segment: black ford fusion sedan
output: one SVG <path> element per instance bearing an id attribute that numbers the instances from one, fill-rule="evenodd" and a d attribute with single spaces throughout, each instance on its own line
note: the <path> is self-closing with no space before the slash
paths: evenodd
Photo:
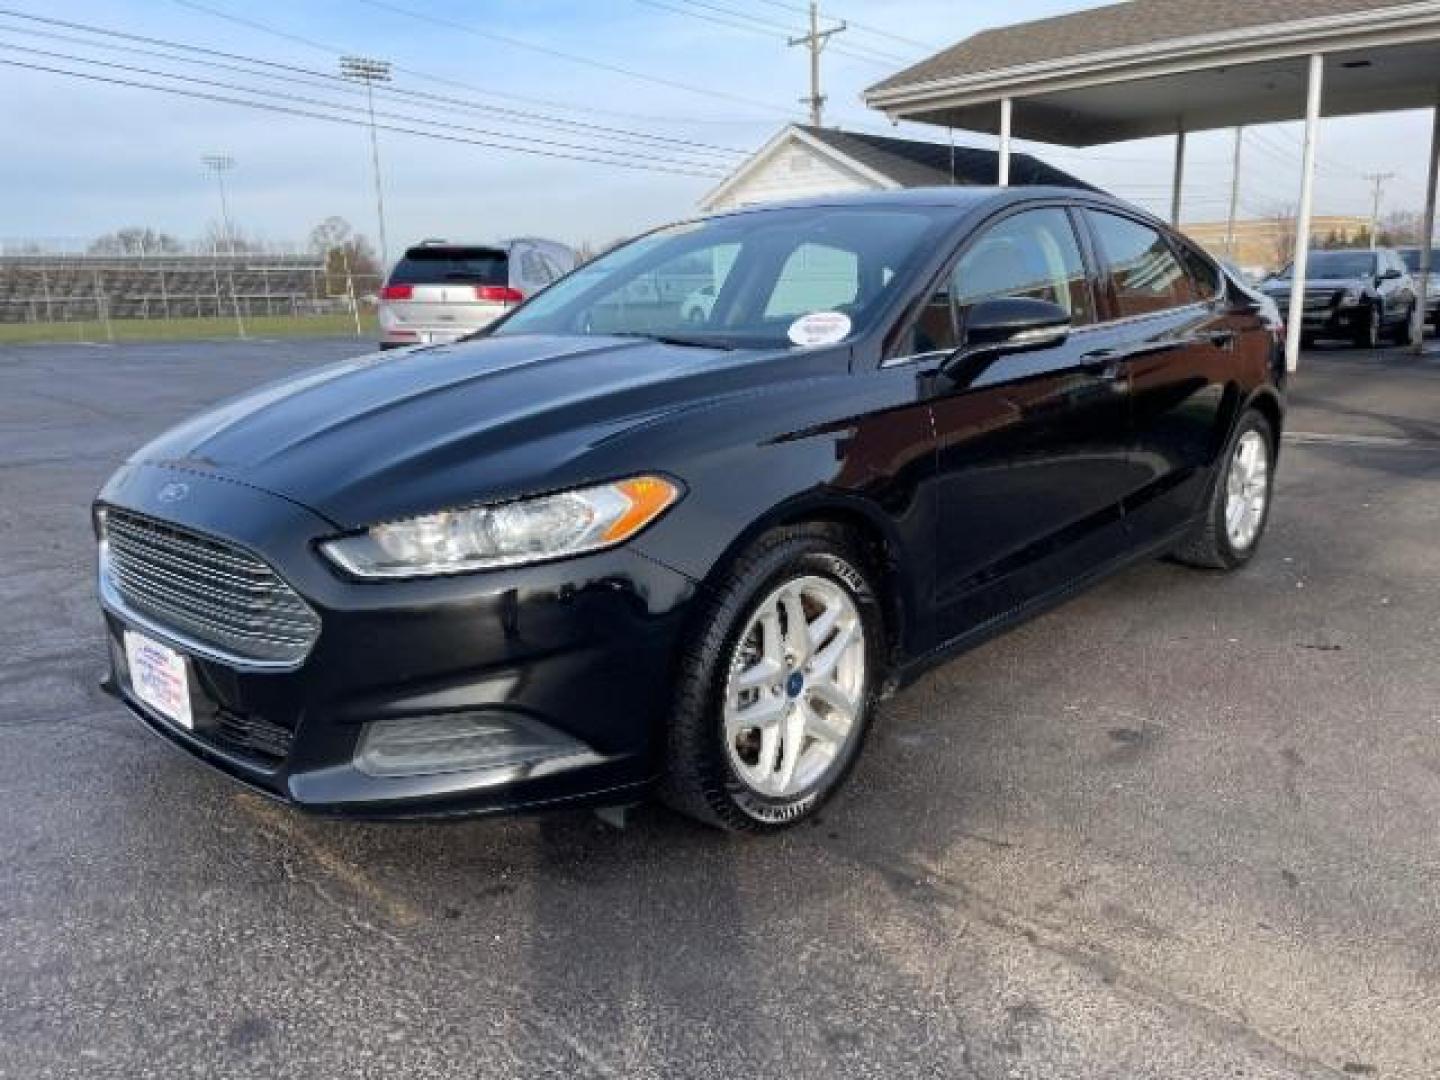
<path id="1" fill-rule="evenodd" d="M 248 394 L 178 427 L 142 450 L 107 483 L 94 508 L 114 692 L 150 729 L 243 782 L 308 809 L 379 816 L 439 816 L 583 802 L 621 806 L 650 792 L 711 825 L 765 832 L 805 819 L 839 786 L 858 755 L 878 699 L 923 669 L 1135 561 L 1167 553 L 1194 565 L 1233 570 L 1251 558 L 1266 522 L 1283 414 L 1281 340 L 1272 305 L 1238 287 L 1201 251 L 1147 215 L 1100 195 L 1035 188 L 918 190 L 758 208 L 660 229 L 581 268 L 469 341 L 342 362 Z M 700 318 L 686 299 L 709 289 Z"/>

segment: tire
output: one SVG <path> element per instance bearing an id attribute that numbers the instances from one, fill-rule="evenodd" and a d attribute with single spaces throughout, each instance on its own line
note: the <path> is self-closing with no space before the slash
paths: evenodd
<path id="1" fill-rule="evenodd" d="M 1415 309 L 1413 305 L 1407 309 L 1403 320 L 1396 324 L 1391 333 L 1391 342 L 1399 347 L 1411 344 L 1411 332 Z"/>
<path id="2" fill-rule="evenodd" d="M 1379 307 L 1371 305 L 1367 310 L 1367 317 L 1365 323 L 1354 332 L 1354 343 L 1356 347 L 1373 351 L 1379 347 L 1381 339 L 1381 315 Z"/>
<path id="3" fill-rule="evenodd" d="M 1269 421 L 1257 411 L 1248 410 L 1240 418 L 1223 455 L 1217 463 L 1217 475 L 1212 483 L 1204 514 L 1191 535 L 1172 552 L 1172 558 L 1189 566 L 1230 571 L 1242 567 L 1252 558 L 1263 536 L 1273 502 L 1276 450 L 1275 433 Z M 1248 539 L 1231 531 L 1229 519 L 1232 502 L 1237 494 L 1231 481 L 1241 449 L 1257 434 L 1264 453 L 1263 501 Z"/>
<path id="4" fill-rule="evenodd" d="M 703 823 L 729 831 L 769 833 L 793 826 L 809 818 L 840 787 L 860 753 L 883 679 L 885 620 L 864 548 L 848 530 L 832 524 L 814 523 L 777 528 L 761 536 L 725 571 L 714 587 L 682 654 L 671 721 L 665 737 L 665 760 L 658 795 L 672 808 Z M 824 663 L 827 643 L 836 645 L 855 710 L 848 724 L 841 726 L 826 701 L 808 695 L 841 680 L 841 664 L 836 664 L 833 681 L 811 674 L 811 666 L 790 667 L 791 619 L 772 623 L 785 652 L 776 681 L 758 689 L 734 691 L 735 685 L 770 662 L 772 653 L 762 617 L 778 595 L 782 604 L 797 592 L 807 605 L 814 602 L 807 589 L 834 602 L 843 614 L 842 596 L 853 611 L 836 617 L 833 637 L 822 637 L 811 664 Z M 768 743 L 766 729 L 744 726 L 736 701 L 786 710 Z M 810 733 L 804 714 L 826 728 L 844 726 L 844 735 L 828 741 Z M 825 606 L 811 623 L 809 606 L 803 606 L 806 642 L 832 608 Z M 772 769 L 777 791 L 766 791 L 754 775 Z M 842 644 L 842 625 L 863 635 L 857 646 L 852 635 Z M 790 752 L 792 721 L 802 730 Z M 787 767 L 793 790 L 779 790 Z M 765 643 L 760 656 L 753 651 L 758 635 Z"/>

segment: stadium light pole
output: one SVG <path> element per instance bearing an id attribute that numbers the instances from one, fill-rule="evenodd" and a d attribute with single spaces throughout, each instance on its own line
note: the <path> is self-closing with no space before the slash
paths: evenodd
<path id="1" fill-rule="evenodd" d="M 218 186 L 222 216 L 222 226 L 231 254 L 235 254 L 235 240 L 230 221 L 224 177 L 225 173 L 235 168 L 236 162 L 232 156 L 225 154 L 205 154 L 201 159 L 205 167 L 215 176 Z"/>
<path id="2" fill-rule="evenodd" d="M 376 82 L 385 83 L 391 81 L 391 65 L 388 61 L 356 56 L 344 56 L 339 62 L 342 76 L 349 80 L 363 83 L 366 89 L 377 213 L 381 271 L 382 275 L 388 266 L 388 254 L 378 140 L 373 103 L 373 87 Z"/>

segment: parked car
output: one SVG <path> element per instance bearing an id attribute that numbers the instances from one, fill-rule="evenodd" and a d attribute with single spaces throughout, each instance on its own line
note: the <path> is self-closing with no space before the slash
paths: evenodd
<path id="1" fill-rule="evenodd" d="M 687 322 L 696 323 L 704 323 L 708 321 L 714 306 L 716 292 L 713 284 L 703 286 L 688 294 L 682 304 L 682 316 Z"/>
<path id="2" fill-rule="evenodd" d="M 712 826 L 769 832 L 811 817 L 855 763 L 878 701 L 931 666 L 1136 561 L 1166 554 L 1193 565 L 1234 571 L 1253 557 L 1267 521 L 1284 412 L 1282 334 L 1270 308 L 1234 285 L 1207 256 L 1156 219 L 1107 196 L 1061 188 L 949 188 L 841 196 L 731 213 L 656 231 L 584 266 L 468 342 L 413 350 L 403 365 L 357 358 L 256 391 L 182 425 L 138 452 L 102 489 L 95 510 L 114 693 L 153 731 L 247 784 L 309 809 L 380 816 L 447 815 L 581 803 L 624 804 L 651 792 Z M 659 282 L 701 260 L 714 268 L 715 305 L 702 325 L 672 307 L 665 326 L 651 304 L 631 327 L 614 299 L 642 276 Z"/>
<path id="3" fill-rule="evenodd" d="M 446 343 L 483 328 L 524 300 L 572 270 L 578 261 L 575 252 L 559 243 L 535 239 L 513 239 L 494 245 L 458 245 L 443 241 L 427 241 L 408 249 L 391 271 L 379 295 L 378 314 L 382 349 L 421 344 Z"/>
<path id="4" fill-rule="evenodd" d="M 1440 330 L 1440 248 L 1432 248 L 1430 255 L 1430 267 L 1426 292 L 1426 323 Z M 1399 248 L 1399 254 L 1413 280 L 1418 284 L 1421 271 L 1422 249 L 1418 247 Z"/>
<path id="5" fill-rule="evenodd" d="M 1343 338 L 1362 348 L 1376 348 L 1387 337 L 1396 344 L 1409 343 L 1417 301 L 1415 286 L 1398 254 L 1390 249 L 1317 251 L 1310 254 L 1307 265 L 1302 324 L 1303 341 L 1308 344 L 1319 338 Z M 1264 283 L 1264 291 L 1275 301 L 1283 316 L 1288 317 L 1293 266 L 1288 266 Z"/>

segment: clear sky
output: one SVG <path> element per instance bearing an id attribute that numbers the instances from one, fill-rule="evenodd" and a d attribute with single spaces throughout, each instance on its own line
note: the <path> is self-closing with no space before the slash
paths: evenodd
<path id="1" fill-rule="evenodd" d="M 408 97 L 376 103 L 398 127 L 438 122 L 456 139 L 498 141 L 484 131 L 571 144 L 550 150 L 707 174 L 723 170 L 803 111 L 796 101 L 806 91 L 806 57 L 782 38 L 803 23 L 798 0 L 498 0 L 466 4 L 425 0 L 0 0 L 0 8 L 269 61 L 292 82 L 261 79 L 248 63 L 211 55 L 206 63 L 179 63 L 169 47 L 0 15 L 0 58 L 352 117 L 296 98 L 361 107 L 364 99 L 292 69 L 334 72 L 340 51 L 385 57 L 397 66 L 394 88 L 454 99 Z M 302 241 L 315 222 L 334 213 L 375 235 L 368 138 L 363 128 L 0 65 L 0 142 L 7 150 L 0 172 L 0 237 L 78 240 L 125 225 L 150 225 L 185 238 L 200 236 L 219 213 L 215 188 L 199 162 L 204 153 L 223 152 L 237 161 L 228 178 L 232 217 L 247 233 L 276 241 Z M 551 158 L 382 130 L 380 139 L 391 248 L 422 237 L 485 238 L 521 233 L 600 243 L 689 213 L 715 179 Z M 897 130 L 860 103 L 861 90 L 906 64 L 988 26 L 1091 6 L 1062 0 L 1015 0 L 1003 5 L 953 0 L 826 0 L 826 14 L 861 20 L 825 57 L 830 124 L 876 131 Z M 1430 115 L 1416 112 L 1324 122 L 1316 212 L 1369 213 L 1370 187 L 1362 172 L 1394 172 L 1385 194 L 1386 210 L 1420 208 Z M 1167 139 L 1080 150 L 1028 147 L 1060 167 L 1159 211 L 1167 206 L 1171 151 Z M 1244 173 L 1242 208 L 1260 216 L 1295 202 L 1299 170 L 1298 125 L 1258 128 Z M 1187 220 L 1224 217 L 1232 136 L 1217 132 L 1191 137 Z M 161 76 L 79 63 L 53 54 L 183 74 L 249 89 L 177 83 Z M 677 141 L 663 144 L 598 130 L 598 125 Z M 905 125 L 898 133 L 943 139 L 943 132 Z"/>

